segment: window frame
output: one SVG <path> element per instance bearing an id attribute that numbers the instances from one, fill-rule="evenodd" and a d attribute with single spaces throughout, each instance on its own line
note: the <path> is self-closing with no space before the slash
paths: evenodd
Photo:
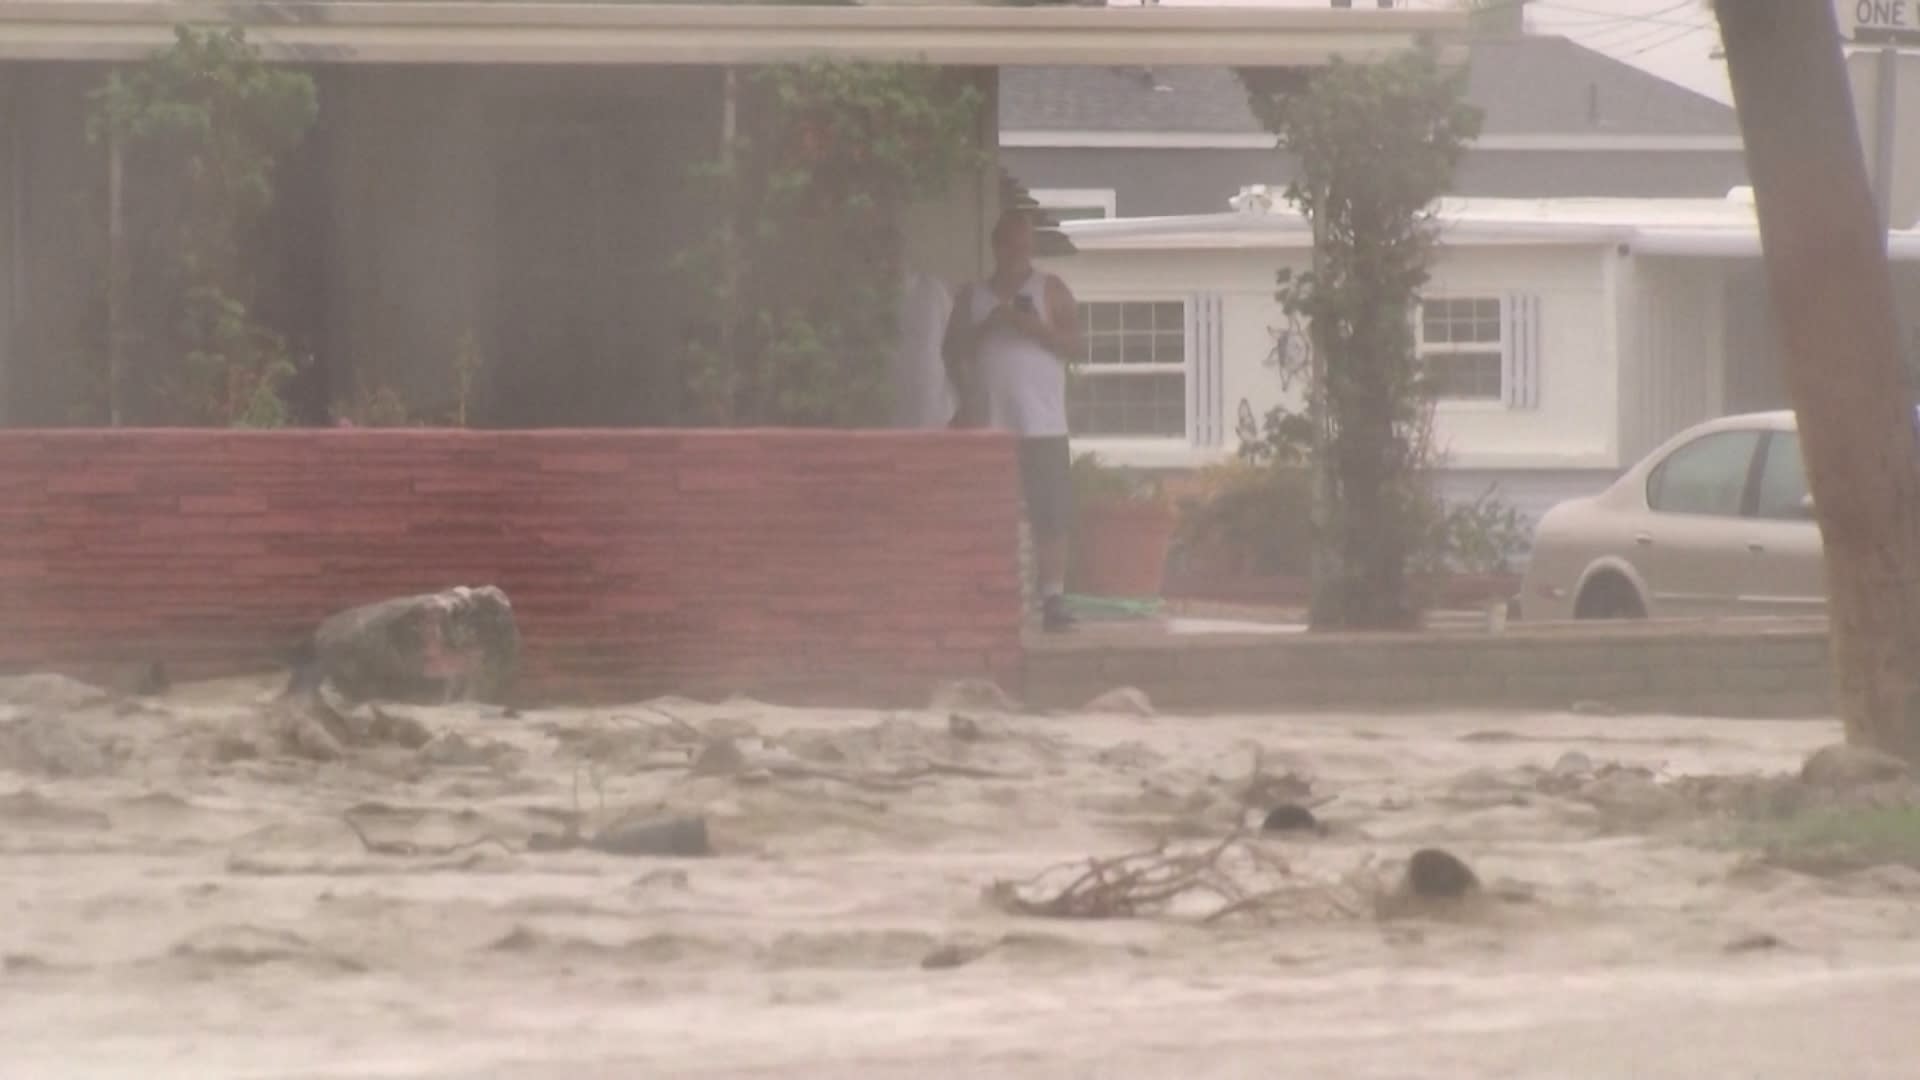
<path id="1" fill-rule="evenodd" d="M 1054 188 L 1050 189 L 1028 189 L 1027 194 L 1042 212 L 1098 210 L 1099 217 L 1079 220 L 1110 220 L 1117 217 L 1117 190 L 1110 188 Z"/>
<path id="2" fill-rule="evenodd" d="M 1769 429 L 1748 427 L 1731 427 L 1703 433 L 1673 448 L 1646 474 L 1641 495 L 1649 513 L 1666 516 L 1716 520 L 1755 520 L 1759 478 L 1766 455 L 1763 451 L 1772 433 Z M 1733 514 L 1704 513 L 1693 511 L 1665 509 L 1655 505 L 1654 492 L 1673 460 L 1681 454 L 1709 440 L 1727 436 L 1747 436 L 1754 440 L 1749 450 L 1739 507 Z"/>
<path id="3" fill-rule="evenodd" d="M 1084 353 L 1073 360 L 1069 367 L 1069 418 L 1072 414 L 1071 380 L 1088 376 L 1120 378 L 1178 374 L 1181 379 L 1181 431 L 1176 434 L 1151 433 L 1147 434 L 1072 430 L 1072 437 L 1078 440 L 1147 442 L 1186 445 L 1192 442 L 1194 419 L 1192 414 L 1194 297 L 1184 294 L 1174 295 L 1139 292 L 1097 294 L 1078 297 L 1076 305 L 1084 322 L 1082 332 Z M 1104 305 L 1144 305 L 1180 305 L 1181 360 L 1177 363 L 1130 364 L 1126 363 L 1094 363 L 1091 359 L 1094 334 L 1091 328 L 1091 310 Z M 1124 310 L 1121 315 L 1122 328 L 1115 340 L 1125 341 Z M 1164 333 L 1157 325 L 1148 334 Z"/>
<path id="4" fill-rule="evenodd" d="M 1757 521 L 1814 524 L 1817 520 L 1805 511 L 1805 500 L 1810 497 L 1811 487 L 1805 472 L 1804 448 L 1796 430 L 1776 430 L 1766 432 L 1763 445 L 1757 455 L 1759 460 L 1753 480 L 1752 515 Z M 1774 460 L 1775 447 L 1788 440 L 1792 440 L 1800 460 L 1799 485 L 1802 503 L 1785 516 L 1763 512 L 1761 500 L 1768 471 Z"/>
<path id="5" fill-rule="evenodd" d="M 1467 396 L 1436 394 L 1434 399 L 1437 404 L 1452 407 L 1507 407 L 1509 403 L 1511 371 L 1514 343 L 1508 295 L 1497 292 L 1458 291 L 1423 295 L 1419 297 L 1413 313 L 1415 360 L 1424 372 L 1427 357 L 1496 354 L 1499 364 L 1499 383 L 1493 395 Z M 1499 336 L 1497 342 L 1429 342 L 1426 338 L 1426 310 L 1428 303 L 1495 303 L 1497 310 L 1496 318 Z"/>

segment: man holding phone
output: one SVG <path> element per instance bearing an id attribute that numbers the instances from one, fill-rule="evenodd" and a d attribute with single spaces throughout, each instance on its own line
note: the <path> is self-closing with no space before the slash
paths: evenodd
<path id="1" fill-rule="evenodd" d="M 1074 625 L 1064 603 L 1067 544 L 1073 506 L 1065 392 L 1067 364 L 1080 350 L 1079 321 L 1074 296 L 1062 281 L 1033 267 L 1034 227 L 1028 214 L 1012 210 L 1000 216 L 993 233 L 994 271 L 987 280 L 967 286 L 956 302 L 947 335 L 947 355 L 963 397 L 958 424 L 1007 431 L 1019 436 L 1020 470 L 1027 518 L 1033 537 L 1042 602 L 1042 626 L 1049 632 L 1065 631 Z"/>

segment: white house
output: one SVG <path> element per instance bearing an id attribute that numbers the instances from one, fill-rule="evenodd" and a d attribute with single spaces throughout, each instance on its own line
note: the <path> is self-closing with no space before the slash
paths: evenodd
<path id="1" fill-rule="evenodd" d="M 1662 440 L 1688 425 L 1716 415 L 1783 406 L 1785 397 L 1750 193 L 1738 189 L 1725 199 L 1452 199 L 1439 205 L 1440 243 L 1418 321 L 1420 354 L 1444 388 L 1435 416 L 1450 495 L 1469 498 L 1497 483 L 1503 498 L 1529 513 L 1602 486 Z M 1306 270 L 1312 243 L 1305 220 L 1271 193 L 1249 188 L 1229 213 L 1067 223 L 1077 254 L 1050 263 L 1081 298 L 1088 346 L 1070 391 L 1076 446 L 1114 463 L 1178 470 L 1224 459 L 1234 453 L 1236 417 L 1300 397 L 1283 386 L 1276 355 L 1288 328 L 1274 294 L 1277 269 Z M 1920 359 L 1920 233 L 1919 229 L 1889 234 L 1905 333 Z"/>

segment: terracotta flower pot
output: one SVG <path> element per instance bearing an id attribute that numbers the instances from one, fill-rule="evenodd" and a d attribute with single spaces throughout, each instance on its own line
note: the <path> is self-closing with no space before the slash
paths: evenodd
<path id="1" fill-rule="evenodd" d="M 1069 574 L 1071 590 L 1083 595 L 1129 598 L 1157 598 L 1162 595 L 1167 560 L 1178 521 L 1172 506 L 1159 502 L 1103 502 L 1081 507 L 1077 516 Z"/>

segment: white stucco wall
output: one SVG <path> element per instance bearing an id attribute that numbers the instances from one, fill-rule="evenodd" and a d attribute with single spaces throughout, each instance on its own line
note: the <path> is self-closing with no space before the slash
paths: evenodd
<path id="1" fill-rule="evenodd" d="M 1225 426 L 1231 434 L 1239 401 L 1246 401 L 1257 417 L 1283 400 L 1280 375 L 1268 362 L 1273 346 L 1272 330 L 1283 325 L 1283 316 L 1274 297 L 1275 274 L 1285 256 L 1272 253 L 1192 252 L 1121 253 L 1085 252 L 1049 262 L 1048 268 L 1062 277 L 1082 301 L 1173 300 L 1211 292 L 1221 299 Z M 1155 467 L 1191 467 L 1232 456 L 1231 439 L 1225 450 L 1201 451 L 1176 440 L 1122 440 L 1076 439 L 1076 449 L 1092 450 L 1112 462 Z"/>
<path id="2" fill-rule="evenodd" d="M 1604 275 L 1605 256 L 1610 247 L 1533 247 L 1444 249 L 1435 262 L 1429 293 L 1465 296 L 1534 295 L 1540 302 L 1540 396 L 1537 408 L 1517 409 L 1496 403 L 1442 402 L 1435 424 L 1451 468 L 1466 470 L 1580 470 L 1618 467 L 1618 373 Z M 1223 308 L 1226 423 L 1230 432 L 1238 402 L 1246 401 L 1257 417 L 1284 399 L 1279 374 L 1269 363 L 1274 331 L 1285 319 L 1273 295 L 1276 270 L 1286 264 L 1304 270 L 1305 252 L 1084 252 L 1051 264 L 1083 300 L 1168 299 L 1209 292 L 1221 295 Z M 1198 453 L 1180 444 L 1086 439 L 1076 443 L 1118 463 L 1170 466 L 1198 464 L 1224 455 Z"/>
<path id="3" fill-rule="evenodd" d="M 1537 407 L 1516 410 L 1496 403 L 1441 402 L 1435 423 L 1450 466 L 1462 469 L 1609 469 L 1619 464 L 1616 425 L 1619 383 L 1615 325 L 1606 284 L 1604 248 L 1523 246 L 1443 250 L 1435 263 L 1427 292 L 1434 295 L 1480 296 L 1522 293 L 1537 296 L 1540 306 L 1540 393 Z"/>

